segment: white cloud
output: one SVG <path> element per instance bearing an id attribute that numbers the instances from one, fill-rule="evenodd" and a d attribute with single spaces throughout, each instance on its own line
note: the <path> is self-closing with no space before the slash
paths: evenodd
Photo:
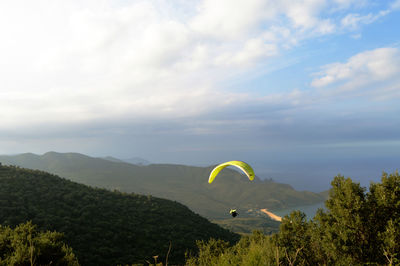
<path id="1" fill-rule="evenodd" d="M 270 43 L 266 42 L 263 38 L 255 38 L 247 40 L 237 51 L 229 51 L 220 53 L 215 59 L 214 64 L 224 66 L 235 66 L 247 68 L 256 62 L 262 59 L 270 57 L 278 54 L 278 46 L 274 43 Z"/>
<path id="2" fill-rule="evenodd" d="M 284 1 L 280 1 L 283 12 L 287 17 L 291 20 L 295 27 L 301 27 L 306 29 L 310 28 L 315 27 L 320 20 L 319 15 L 320 11 L 325 7 L 326 7 L 327 3 L 325 0 L 308 0 L 294 1 L 286 0 Z"/>
<path id="3" fill-rule="evenodd" d="M 361 24 L 370 24 L 382 17 L 386 15 L 390 12 L 389 10 L 380 11 L 380 12 L 376 14 L 369 13 L 371 14 L 366 15 L 354 14 L 349 14 L 342 19 L 341 21 L 341 25 L 346 28 L 355 29 L 359 28 Z"/>
<path id="4" fill-rule="evenodd" d="M 343 63 L 333 63 L 322 67 L 323 70 L 319 73 L 317 73 L 318 77 L 313 80 L 311 85 L 318 88 L 327 87 L 333 88 L 333 90 L 342 93 L 346 91 L 352 91 L 359 90 L 365 93 L 371 94 L 376 98 L 380 98 L 385 97 L 389 94 L 396 95 L 395 90 L 399 88 L 400 74 L 400 50 L 397 48 L 381 48 L 360 53 L 349 58 L 347 62 Z"/>
<path id="5" fill-rule="evenodd" d="M 237 1 L 225 0 L 216 1 L 210 0 L 204 0 L 198 7 L 198 13 L 190 22 L 191 27 L 195 30 L 203 34 L 210 35 L 216 38 L 221 38 L 240 39 L 257 29 L 259 23 L 262 21 L 275 18 L 278 10 L 272 1 L 256 0 L 235 0 Z"/>
<path id="6" fill-rule="evenodd" d="M 400 8 L 400 0 L 396 0 L 388 5 L 387 9 L 384 9 L 379 11 L 375 13 L 370 13 L 363 15 L 362 15 L 358 13 L 350 13 L 343 17 L 340 22 L 342 28 L 348 28 L 352 30 L 355 30 L 359 28 L 363 25 L 370 24 L 387 15 L 395 11 L 399 8 Z M 360 1 L 362 2 L 358 4 L 360 5 L 366 5 L 365 1 Z"/>
<path id="7" fill-rule="evenodd" d="M 51 0 L 27 1 L 18 0 L 0 2 L 0 30 L 2 37 L 0 44 L 0 97 L 1 127 L 14 127 L 18 125 L 51 123 L 58 121 L 82 123 L 96 119 L 118 117 L 134 117 L 138 119 L 158 117 L 193 116 L 229 105 L 233 106 L 242 102 L 243 93 L 227 93 L 219 83 L 234 76 L 241 76 L 263 65 L 268 65 L 269 58 L 279 55 L 285 49 L 291 49 L 306 39 L 335 32 L 338 21 L 324 15 L 326 10 L 333 6 L 344 5 L 342 1 L 332 3 L 325 0 L 277 1 L 247 0 L 198 1 L 196 5 L 181 1 L 143 0 L 134 1 L 88 0 L 55 1 Z M 221 103 L 220 98 L 230 99 Z"/>

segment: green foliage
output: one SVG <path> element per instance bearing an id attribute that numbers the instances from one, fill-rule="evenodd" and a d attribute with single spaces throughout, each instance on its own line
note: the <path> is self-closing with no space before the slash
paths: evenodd
<path id="1" fill-rule="evenodd" d="M 400 217 L 400 176 L 397 172 L 388 176 L 385 172 L 382 176 L 381 183 L 371 184 L 368 192 L 358 184 L 352 182 L 350 178 L 345 179 L 341 176 L 336 177 L 332 183 L 330 199 L 326 202 L 327 212 L 319 212 L 315 218 L 316 223 L 323 230 L 322 243 L 324 247 L 324 251 L 329 261 L 334 260 L 339 257 L 344 261 L 354 265 L 359 264 L 372 263 L 383 264 L 387 262 L 385 253 L 394 260 L 397 258 L 394 252 L 396 248 L 389 239 L 394 239 L 399 237 L 398 227 L 395 226 Z"/>
<path id="2" fill-rule="evenodd" d="M 365 258 L 369 258 L 368 251 L 370 248 L 369 237 L 370 233 L 367 218 L 370 212 L 366 200 L 365 189 L 360 187 L 359 184 L 353 183 L 350 178 L 345 179 L 343 176 L 338 176 L 333 180 L 330 195 L 330 199 L 326 201 L 327 213 L 320 213 L 314 218 L 324 230 L 323 240 L 325 249 L 333 258 L 339 256 L 352 264 L 357 264 L 363 262 Z"/>
<path id="3" fill-rule="evenodd" d="M 18 225 L 14 230 L 9 227 L 1 226 L 0 224 L 0 265 L 60 265 L 77 266 L 79 264 L 71 248 L 62 242 L 63 234 L 56 232 L 39 232 L 31 222 L 26 222 L 28 223 Z"/>
<path id="4" fill-rule="evenodd" d="M 243 237 L 236 245 L 223 249 L 219 248 L 217 253 L 204 252 L 216 247 L 213 243 L 199 245 L 200 252 L 197 258 L 188 258 L 187 265 L 207 265 L 207 261 L 214 265 L 350 265 L 396 265 L 400 263 L 400 176 L 397 172 L 391 175 L 383 174 L 381 183 L 372 183 L 368 192 L 350 179 L 339 176 L 334 178 L 330 192 L 330 197 L 325 203 L 327 211 L 320 209 L 313 220 L 307 220 L 304 213 L 297 211 L 293 212 L 282 220 L 279 233 L 271 236 L 265 236 L 259 232 L 247 237 Z"/>
<path id="5" fill-rule="evenodd" d="M 398 265 L 400 262 L 400 222 L 398 218 L 396 222 L 394 222 L 391 218 L 385 228 L 385 231 L 381 232 L 379 232 L 379 240 L 382 242 L 381 247 L 383 251 L 383 253 L 386 259 L 386 263 L 390 265 Z"/>
<path id="6" fill-rule="evenodd" d="M 187 260 L 186 265 L 197 265 L 201 266 L 216 265 L 260 265 L 269 265 L 278 264 L 282 257 L 282 251 L 279 247 L 275 246 L 272 239 L 258 231 L 254 231 L 252 235 L 242 237 L 240 241 L 235 245 L 231 247 L 228 247 L 226 242 L 211 240 L 207 243 L 202 241 L 198 243 L 199 252 L 197 257 L 189 257 Z"/>
<path id="7" fill-rule="evenodd" d="M 197 241 L 197 245 L 199 249 L 198 257 L 199 258 L 187 263 L 197 265 L 217 265 L 218 257 L 229 247 L 229 243 L 222 240 L 219 240 L 211 239 L 207 242 L 202 240 L 203 241 Z"/>
<path id="8" fill-rule="evenodd" d="M 299 211 L 293 211 L 289 216 L 285 216 L 282 221 L 280 228 L 280 232 L 277 236 L 277 244 L 284 251 L 285 257 L 289 264 L 293 264 L 297 261 L 304 263 L 307 262 L 307 264 L 312 264 L 313 260 L 313 257 L 311 245 L 311 223 L 308 222 L 305 214 Z"/>
<path id="9" fill-rule="evenodd" d="M 196 240 L 207 240 L 211 238 L 216 238 L 231 242 L 237 241 L 239 236 L 209 222 L 180 203 L 154 197 L 108 191 L 104 189 L 96 189 L 69 181 L 44 172 L 2 166 L 0 170 L 0 224 L 13 227 L 19 224 L 30 220 L 37 225 L 39 230 L 53 230 L 64 233 L 66 242 L 73 250 L 82 265 L 111 265 L 137 263 L 145 263 L 155 255 L 159 255 L 159 261 L 165 261 L 171 242 L 171 249 L 168 260 L 172 264 L 183 263 L 186 250 L 192 250 L 196 248 Z"/>

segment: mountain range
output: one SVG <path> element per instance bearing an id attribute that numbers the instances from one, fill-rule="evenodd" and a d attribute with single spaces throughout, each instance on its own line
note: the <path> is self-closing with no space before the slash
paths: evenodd
<path id="1" fill-rule="evenodd" d="M 277 183 L 271 180 L 260 180 L 257 176 L 252 183 L 241 173 L 232 169 L 224 169 L 212 184 L 208 184 L 208 176 L 213 167 L 199 167 L 182 165 L 164 164 L 137 165 L 117 160 L 92 157 L 77 153 L 65 153 L 49 152 L 42 155 L 28 153 L 16 155 L 6 155 L 0 156 L 0 160 L 3 164 L 14 165 L 32 169 L 36 169 L 52 173 L 76 182 L 91 186 L 124 192 L 155 196 L 180 202 L 199 214 L 210 219 L 223 219 L 229 217 L 229 209 L 236 208 L 242 217 L 250 217 L 255 210 L 267 209 L 273 211 L 303 205 L 319 203 L 326 199 L 326 194 L 306 191 L 297 191 L 289 185 Z"/>

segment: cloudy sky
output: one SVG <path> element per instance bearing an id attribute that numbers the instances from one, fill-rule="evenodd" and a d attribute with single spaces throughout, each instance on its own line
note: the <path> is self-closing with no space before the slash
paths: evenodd
<path id="1" fill-rule="evenodd" d="M 244 160 L 252 164 L 259 176 L 292 183 L 296 188 L 317 190 L 327 187 L 331 178 L 339 172 L 368 184 L 368 180 L 377 180 L 383 170 L 391 172 L 400 166 L 400 1 L 356 0 L 146 0 L 36 0 L 0 1 L 0 154 L 31 152 L 41 154 L 48 151 L 78 152 L 94 156 L 110 155 L 118 158 L 141 157 L 153 162 L 209 165 L 232 159 Z"/>

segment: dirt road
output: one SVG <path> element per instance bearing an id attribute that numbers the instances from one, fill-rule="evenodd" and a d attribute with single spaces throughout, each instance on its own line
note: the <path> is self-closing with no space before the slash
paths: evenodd
<path id="1" fill-rule="evenodd" d="M 271 212 L 270 212 L 266 209 L 260 209 L 260 211 L 264 212 L 266 214 L 272 219 L 276 221 L 281 221 L 282 219 L 282 217 L 276 215 Z"/>

